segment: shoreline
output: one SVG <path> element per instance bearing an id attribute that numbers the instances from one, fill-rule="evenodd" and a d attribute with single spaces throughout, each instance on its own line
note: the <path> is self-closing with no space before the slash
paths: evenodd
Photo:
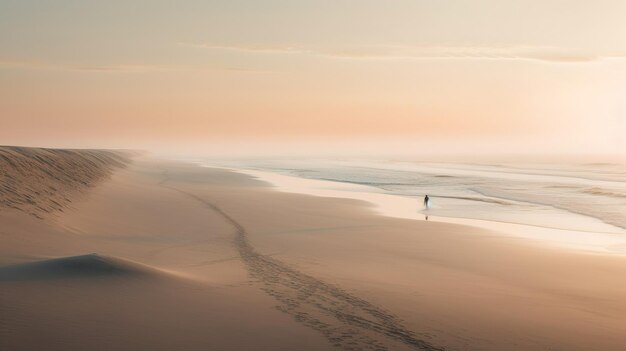
<path id="1" fill-rule="evenodd" d="M 370 204 L 376 214 L 388 217 L 422 221 L 428 216 L 428 221 L 463 225 L 493 231 L 504 236 L 528 239 L 541 244 L 593 254 L 603 254 L 626 255 L 626 231 L 621 228 L 606 224 L 607 228 L 613 228 L 613 232 L 603 232 L 587 230 L 576 230 L 528 224 L 491 220 L 433 215 L 427 210 L 418 210 L 415 199 L 381 192 L 376 188 L 370 186 L 358 184 L 305 178 L 282 174 L 274 172 L 199 164 L 203 167 L 224 169 L 248 175 L 271 184 L 277 191 L 313 196 L 359 200 Z M 572 213 L 572 215 L 598 220 L 595 218 Z"/>

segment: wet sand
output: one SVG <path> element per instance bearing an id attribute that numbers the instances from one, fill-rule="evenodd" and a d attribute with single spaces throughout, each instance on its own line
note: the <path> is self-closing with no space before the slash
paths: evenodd
<path id="1" fill-rule="evenodd" d="M 350 350 L 587 350 L 592 349 L 621 350 L 626 338 L 626 259 L 613 255 L 589 254 L 553 247 L 539 246 L 531 241 L 469 226 L 383 217 L 362 201 L 277 192 L 263 182 L 235 172 L 137 157 L 128 167 L 120 168 L 55 214 L 41 219 L 10 207 L 0 209 L 0 349 L 105 350 L 169 349 Z"/>

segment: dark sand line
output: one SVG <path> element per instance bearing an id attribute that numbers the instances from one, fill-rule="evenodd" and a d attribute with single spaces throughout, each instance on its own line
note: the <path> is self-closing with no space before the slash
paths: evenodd
<path id="1" fill-rule="evenodd" d="M 263 285 L 262 289 L 279 302 L 278 309 L 294 317 L 295 320 L 323 334 L 333 346 L 346 350 L 375 350 L 382 351 L 391 349 L 385 342 L 393 341 L 402 343 L 414 349 L 430 351 L 440 351 L 444 348 L 437 347 L 424 340 L 418 338 L 416 334 L 405 326 L 399 318 L 361 298 L 354 296 L 342 289 L 301 272 L 275 259 L 257 252 L 249 242 L 247 230 L 230 215 L 214 204 L 198 196 L 175 187 L 165 185 L 167 177 L 160 185 L 190 197 L 222 216 L 236 231 L 234 243 L 251 276 L 257 279 Z"/>

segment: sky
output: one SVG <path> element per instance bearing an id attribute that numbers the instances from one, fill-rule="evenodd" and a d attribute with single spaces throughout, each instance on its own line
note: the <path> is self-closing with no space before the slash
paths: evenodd
<path id="1" fill-rule="evenodd" d="M 0 144 L 57 147 L 104 147 L 149 149 L 159 151 L 226 153 L 298 152 L 347 153 L 626 153 L 626 1 L 489 0 L 451 0 L 215 1 L 12 1 L 0 0 Z"/>

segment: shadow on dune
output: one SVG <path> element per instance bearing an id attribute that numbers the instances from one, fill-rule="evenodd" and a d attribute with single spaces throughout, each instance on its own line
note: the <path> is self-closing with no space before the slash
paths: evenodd
<path id="1" fill-rule="evenodd" d="M 48 280 L 78 278 L 86 278 L 114 276 L 143 277 L 157 277 L 159 272 L 156 269 L 136 263 L 117 258 L 98 255 L 99 254 L 88 254 L 86 255 L 74 256 L 31 262 L 0 267 L 0 282 Z"/>

